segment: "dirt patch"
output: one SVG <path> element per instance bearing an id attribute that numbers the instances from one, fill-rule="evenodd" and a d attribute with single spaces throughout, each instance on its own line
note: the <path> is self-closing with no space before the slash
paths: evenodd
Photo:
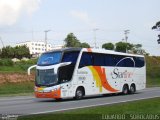
<path id="1" fill-rule="evenodd" d="M 34 81 L 35 79 L 35 74 L 33 73 L 29 76 L 28 77 L 27 73 L 0 73 L 0 84 L 7 83 L 16 83 L 25 82 Z"/>

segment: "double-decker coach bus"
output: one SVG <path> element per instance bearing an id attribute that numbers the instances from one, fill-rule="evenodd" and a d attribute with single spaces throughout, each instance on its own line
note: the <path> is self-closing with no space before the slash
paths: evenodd
<path id="1" fill-rule="evenodd" d="M 72 98 L 80 99 L 85 96 L 92 95 L 104 94 L 117 93 L 124 93 L 122 94 L 134 93 L 138 90 L 144 89 L 146 85 L 146 71 L 145 60 L 144 56 L 140 55 L 129 54 L 100 49 L 82 48 L 65 48 L 62 49 L 46 52 L 41 55 L 39 59 L 36 67 L 35 90 L 35 96 L 38 98 L 52 98 L 56 99 L 67 98 L 74 97 Z"/>

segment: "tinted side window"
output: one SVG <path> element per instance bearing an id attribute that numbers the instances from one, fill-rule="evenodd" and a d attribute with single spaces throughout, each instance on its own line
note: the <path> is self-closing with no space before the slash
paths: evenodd
<path id="1" fill-rule="evenodd" d="M 94 53 L 93 56 L 93 66 L 105 66 L 105 55 L 101 54 Z"/>
<path id="2" fill-rule="evenodd" d="M 62 62 L 72 62 L 72 64 L 76 64 L 77 59 L 79 54 L 79 52 L 65 52 L 62 59 Z"/>
<path id="3" fill-rule="evenodd" d="M 132 59 L 128 58 L 124 60 L 125 62 L 125 67 L 134 67 L 134 63 Z"/>
<path id="4" fill-rule="evenodd" d="M 65 52 L 63 55 L 62 62 L 71 62 L 71 64 L 65 66 L 59 67 L 58 72 L 58 78 L 60 83 L 66 82 L 70 80 L 71 80 L 75 66 L 79 53 L 80 52 L 73 51 L 71 52 Z"/>
<path id="5" fill-rule="evenodd" d="M 127 57 L 131 57 L 129 56 L 116 55 L 106 54 L 90 53 L 84 52 L 82 55 L 80 63 L 79 68 L 92 65 L 93 66 L 114 66 L 112 67 L 116 66 L 121 67 L 143 67 L 145 63 L 144 60 L 144 58 L 142 57 L 134 57 L 133 58 L 135 62 L 135 66 L 134 65 L 134 63 L 132 59 L 131 60 L 132 56 L 131 58 L 125 58 Z"/>
<path id="6" fill-rule="evenodd" d="M 134 67 L 134 63 L 132 59 L 130 58 L 125 58 L 128 56 L 122 56 L 124 57 L 120 56 L 123 58 L 119 59 L 119 63 L 116 65 L 119 67 Z"/>
<path id="7" fill-rule="evenodd" d="M 121 67 L 125 67 L 125 61 L 121 59 L 125 58 L 124 57 L 119 55 L 115 55 L 114 60 L 115 60 L 116 66 Z"/>
<path id="8" fill-rule="evenodd" d="M 114 56 L 112 55 L 106 54 L 104 60 L 105 58 L 105 66 L 115 66 L 116 64 L 114 58 Z"/>
<path id="9" fill-rule="evenodd" d="M 143 67 L 145 65 L 144 58 L 142 57 L 134 57 L 135 63 L 135 67 Z"/>
<path id="10" fill-rule="evenodd" d="M 92 54 L 90 53 L 85 52 L 81 54 L 83 55 L 82 56 L 80 61 L 79 68 L 87 66 L 93 65 L 93 63 Z"/>

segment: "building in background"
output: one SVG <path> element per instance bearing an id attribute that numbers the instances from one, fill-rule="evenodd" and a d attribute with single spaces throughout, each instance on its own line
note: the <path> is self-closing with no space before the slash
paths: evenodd
<path id="1" fill-rule="evenodd" d="M 38 56 L 42 53 L 46 51 L 51 51 L 49 50 L 59 49 L 63 47 L 62 45 L 56 45 L 52 46 L 51 44 L 47 44 L 47 46 L 46 48 L 45 42 L 37 41 L 38 42 L 27 41 L 25 42 L 24 42 L 16 44 L 16 46 L 19 46 L 26 45 L 29 49 L 31 55 L 38 55 Z M 46 49 L 47 47 L 47 50 Z"/>
<path id="2" fill-rule="evenodd" d="M 64 47 L 63 45 L 53 45 L 52 48 L 52 50 L 60 49 Z"/>

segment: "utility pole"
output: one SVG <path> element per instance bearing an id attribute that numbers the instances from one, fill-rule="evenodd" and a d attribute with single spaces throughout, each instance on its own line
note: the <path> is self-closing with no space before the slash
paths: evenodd
<path id="1" fill-rule="evenodd" d="M 47 51 L 47 33 L 51 31 L 52 30 L 46 30 L 44 31 L 45 33 L 45 51 Z"/>
<path id="2" fill-rule="evenodd" d="M 124 32 L 126 44 L 127 45 L 128 41 L 127 43 L 128 37 L 129 32 L 130 34 L 130 30 L 124 30 Z M 126 54 L 128 52 L 127 47 L 126 45 Z"/>
<path id="3" fill-rule="evenodd" d="M 1 42 L 3 47 L 5 47 L 3 41 L 1 37 L 0 36 L 0 40 Z"/>
<path id="4" fill-rule="evenodd" d="M 96 28 L 94 30 L 93 28 L 94 36 L 94 40 L 95 48 L 97 48 L 96 37 L 96 31 L 100 29 Z"/>

